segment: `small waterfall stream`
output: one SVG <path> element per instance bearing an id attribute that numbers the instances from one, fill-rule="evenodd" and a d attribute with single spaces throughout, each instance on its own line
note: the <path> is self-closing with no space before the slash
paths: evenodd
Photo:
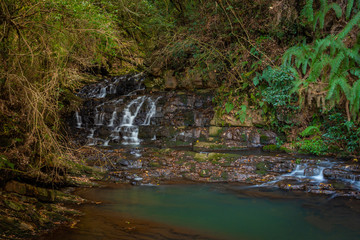
<path id="1" fill-rule="evenodd" d="M 93 115 L 89 117 L 81 116 L 78 111 L 75 112 L 76 128 L 81 128 L 87 133 L 88 145 L 97 145 L 108 146 L 111 144 L 134 145 L 139 145 L 141 141 L 138 137 L 139 131 L 139 125 L 146 126 L 150 126 L 152 118 L 156 115 L 156 103 L 159 98 L 139 94 L 145 89 L 142 83 L 143 79 L 143 74 L 131 75 L 116 77 L 111 80 L 106 80 L 97 84 L 88 86 L 79 91 L 78 95 L 86 99 L 95 104 Z M 83 119 L 87 119 L 87 123 L 83 122 Z"/>
<path id="2" fill-rule="evenodd" d="M 132 144 L 137 146 L 140 142 L 138 138 L 138 133 L 139 131 L 138 126 L 134 126 L 134 121 L 146 99 L 146 98 L 147 97 L 143 96 L 137 98 L 129 103 L 129 104 L 124 110 L 123 114 L 122 123 L 116 129 L 115 127 L 115 132 L 122 132 L 122 136 L 123 140 L 122 144 L 127 145 Z M 131 112 L 131 107 L 135 108 L 133 112 Z"/>

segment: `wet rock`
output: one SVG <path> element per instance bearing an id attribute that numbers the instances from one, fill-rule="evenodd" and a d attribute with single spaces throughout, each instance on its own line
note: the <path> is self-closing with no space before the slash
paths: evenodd
<path id="1" fill-rule="evenodd" d="M 305 190 L 306 188 L 306 183 L 296 182 L 298 181 L 292 181 L 285 180 L 277 182 L 277 186 L 281 189 L 286 190 Z"/>
<path id="2" fill-rule="evenodd" d="M 316 176 L 320 174 L 321 173 L 321 169 L 320 169 L 317 167 L 309 167 L 304 170 L 304 175 L 307 176 Z"/>
<path id="3" fill-rule="evenodd" d="M 128 167 L 128 166 L 132 164 L 127 160 L 123 159 L 119 161 L 116 163 L 122 166 Z"/>
<path id="4" fill-rule="evenodd" d="M 331 179 L 345 179 L 355 181 L 360 181 L 360 173 L 353 172 L 335 168 L 328 168 L 323 171 L 323 174 L 326 178 Z"/>
<path id="5" fill-rule="evenodd" d="M 34 197 L 40 200 L 41 201 L 50 202 L 54 202 L 57 194 L 57 191 L 33 186 L 28 184 L 21 183 L 16 181 L 9 181 L 5 186 L 5 190 L 9 192 L 14 192 L 23 195 Z"/>
<path id="6" fill-rule="evenodd" d="M 278 173 L 282 173 L 283 174 L 292 172 L 295 167 L 295 164 L 290 161 L 286 161 L 284 162 L 278 162 L 270 165 L 270 171 Z"/>

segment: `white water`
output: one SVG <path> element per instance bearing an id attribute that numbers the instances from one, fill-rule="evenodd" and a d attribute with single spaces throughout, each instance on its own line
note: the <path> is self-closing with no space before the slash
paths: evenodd
<path id="1" fill-rule="evenodd" d="M 103 112 L 96 112 L 95 118 L 94 120 L 94 124 L 98 126 L 99 126 L 103 125 L 105 116 L 105 113 Z"/>
<path id="2" fill-rule="evenodd" d="M 136 145 L 140 144 L 140 140 L 138 138 L 138 126 L 134 126 L 134 121 L 138 114 L 147 97 L 146 96 L 142 96 L 135 99 L 128 104 L 124 110 L 123 114 L 123 118 L 122 122 L 119 127 L 114 131 L 118 132 L 122 131 L 122 137 L 124 141 L 122 142 L 125 146 L 131 144 Z"/>
<path id="3" fill-rule="evenodd" d="M 292 172 L 278 176 L 275 180 L 264 183 L 265 184 L 256 185 L 256 187 L 271 186 L 276 186 L 276 183 L 282 180 L 291 179 L 297 180 L 300 182 L 307 181 L 311 182 L 315 184 L 318 184 L 327 182 L 327 179 L 324 177 L 323 172 L 326 168 L 331 168 L 335 164 L 331 162 L 326 160 L 327 161 L 323 161 L 312 164 L 306 163 L 297 164 L 295 168 Z"/>
<path id="4" fill-rule="evenodd" d="M 81 117 L 78 112 L 75 112 L 76 124 L 76 128 L 84 128 L 85 125 L 90 127 L 85 130 L 90 131 L 87 137 L 89 145 L 98 145 L 107 146 L 112 143 L 118 143 L 120 140 L 123 145 L 138 145 L 141 141 L 138 136 L 139 134 L 139 125 L 146 126 L 151 126 L 151 119 L 156 115 L 156 103 L 159 98 L 155 100 L 147 96 L 140 96 L 135 99 L 129 101 L 129 99 L 144 89 L 142 83 L 144 79 L 143 73 L 135 75 L 131 75 L 116 77 L 109 80 L 105 80 L 99 84 L 90 85 L 79 92 L 79 95 L 84 98 L 91 98 L 100 99 L 92 101 L 95 105 L 94 114 L 92 117 L 93 121 L 89 121 L 89 117 Z M 119 83 L 123 84 L 128 81 L 134 84 L 130 92 L 127 89 L 123 96 L 115 96 L 119 87 Z M 141 120 L 138 118 L 141 114 Z M 113 95 L 111 98 L 109 95 Z M 104 98 L 110 98 L 102 100 Z"/>
<path id="5" fill-rule="evenodd" d="M 148 98 L 149 103 L 150 105 L 150 109 L 149 109 L 144 122 L 143 125 L 147 125 L 146 126 L 150 125 L 150 121 L 152 117 L 156 114 L 156 103 L 160 97 L 158 98 L 154 101 L 150 98 Z"/>
<path id="6" fill-rule="evenodd" d="M 113 127 L 114 125 L 114 121 L 115 121 L 117 117 L 117 113 L 116 108 L 112 114 L 112 116 L 109 123 L 108 127 Z"/>
<path id="7" fill-rule="evenodd" d="M 77 128 L 81 128 L 82 126 L 82 119 L 77 110 L 75 113 L 75 116 L 77 124 Z"/>

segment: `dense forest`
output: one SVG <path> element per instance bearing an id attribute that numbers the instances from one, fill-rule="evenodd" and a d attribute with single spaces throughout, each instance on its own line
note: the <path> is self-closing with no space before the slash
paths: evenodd
<path id="1" fill-rule="evenodd" d="M 148 74 L 147 87 L 153 90 L 184 89 L 190 91 L 198 89 L 214 89 L 217 93 L 214 101 L 217 106 L 216 113 L 221 122 L 227 116 L 243 123 L 250 114 L 256 111 L 265 121 L 258 126 L 274 130 L 279 134 L 277 148 L 283 145 L 304 152 L 318 155 L 335 154 L 357 156 L 360 148 L 360 51 L 360 0 L 326 0 L 257 0 L 253 1 L 221 0 L 164 0 L 160 1 L 150 0 L 0 0 L 1 5 L 0 18 L 1 33 L 0 38 L 0 154 L 1 179 L 10 179 L 19 175 L 42 182 L 62 182 L 61 172 L 72 167 L 77 161 L 75 151 L 67 139 L 64 117 L 76 108 L 80 101 L 74 94 L 81 86 L 96 81 L 105 76 L 144 71 Z"/>

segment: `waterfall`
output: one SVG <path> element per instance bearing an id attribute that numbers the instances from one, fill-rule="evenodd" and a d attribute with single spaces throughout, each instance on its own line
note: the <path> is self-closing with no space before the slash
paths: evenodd
<path id="1" fill-rule="evenodd" d="M 147 126 L 150 125 L 150 121 L 152 117 L 156 114 L 156 104 L 157 100 L 161 97 L 159 97 L 154 101 L 153 102 L 151 98 L 148 98 L 148 99 L 150 103 L 150 109 L 149 109 L 144 122 L 143 125 Z"/>
<path id="2" fill-rule="evenodd" d="M 107 87 L 104 87 L 100 89 L 100 92 L 98 96 L 96 97 L 101 98 L 105 98 L 107 93 L 106 91 Z"/>
<path id="3" fill-rule="evenodd" d="M 134 125 L 134 121 L 138 114 L 147 97 L 146 96 L 142 96 L 135 99 L 128 104 L 124 110 L 122 123 L 120 125 L 116 130 L 116 132 L 121 131 L 122 133 L 122 137 L 124 141 L 122 143 L 125 145 L 132 144 L 137 145 L 141 142 L 138 138 L 138 126 Z M 134 105 L 135 110 L 131 111 L 131 109 Z"/>
<path id="4" fill-rule="evenodd" d="M 77 126 L 75 127 L 80 128 L 82 127 L 82 119 L 77 110 L 75 113 L 75 115 Z"/>
<path id="5" fill-rule="evenodd" d="M 112 116 L 109 123 L 108 127 L 113 127 L 114 125 L 114 121 L 115 121 L 117 117 L 117 113 L 116 108 L 112 114 Z"/>
<path id="6" fill-rule="evenodd" d="M 139 125 L 144 126 L 151 126 L 151 120 L 156 114 L 156 104 L 159 98 L 153 98 L 139 93 L 145 89 L 143 83 L 144 78 L 143 74 L 138 74 L 134 75 L 128 75 L 117 77 L 87 86 L 80 90 L 78 94 L 82 98 L 90 100 L 91 109 L 80 111 L 84 115 L 80 116 L 79 112 L 75 112 L 76 128 L 81 129 L 87 132 L 87 143 L 90 145 L 97 145 L 108 146 L 112 144 L 139 145 L 141 141 L 139 138 Z"/>
<path id="7" fill-rule="evenodd" d="M 99 126 L 103 125 L 105 116 L 105 113 L 104 112 L 100 112 L 100 114 L 96 109 L 96 116 L 95 114 L 94 124 L 98 126 Z"/>

